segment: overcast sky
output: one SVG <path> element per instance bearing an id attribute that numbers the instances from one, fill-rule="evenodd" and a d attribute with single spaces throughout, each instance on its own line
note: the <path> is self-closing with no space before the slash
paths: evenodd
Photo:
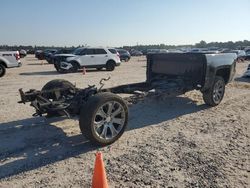
<path id="1" fill-rule="evenodd" d="M 171 44 L 175 45 L 182 44 L 193 44 L 203 40 L 208 42 L 215 41 L 225 41 L 250 40 L 250 0 L 1 0 L 0 5 L 0 45 L 4 44 L 13 45 L 43 45 L 66 46 L 78 45 L 105 46 L 117 46 L 143 44 Z"/>

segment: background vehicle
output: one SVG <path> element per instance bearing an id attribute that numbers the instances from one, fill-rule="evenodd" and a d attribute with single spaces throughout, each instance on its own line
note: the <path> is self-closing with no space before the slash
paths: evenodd
<path id="1" fill-rule="evenodd" d="M 21 66 L 20 56 L 18 51 L 0 51 L 0 77 L 4 76 L 6 72 L 6 68 L 18 67 Z"/>
<path id="2" fill-rule="evenodd" d="M 131 50 L 130 52 L 131 56 L 142 56 L 143 54 L 141 51 L 137 50 Z"/>
<path id="3" fill-rule="evenodd" d="M 225 90 L 225 85 L 230 82 L 234 75 L 235 71 L 235 64 L 236 54 L 203 54 L 166 53 L 162 54 L 151 54 L 147 56 L 147 62 L 146 81 L 138 83 L 122 85 L 106 89 L 102 89 L 104 79 L 100 80 L 101 88 L 97 89 L 94 85 L 83 89 L 76 88 L 73 84 L 65 80 L 58 79 L 50 81 L 43 87 L 41 91 L 31 90 L 24 93 L 20 88 L 21 103 L 30 102 L 36 110 L 35 116 L 46 114 L 50 116 L 65 115 L 69 117 L 72 115 L 79 115 L 79 123 L 82 133 L 93 142 L 100 145 L 107 145 L 116 141 L 123 133 L 127 126 L 128 118 L 128 107 L 126 102 L 116 94 L 122 93 L 135 94 L 139 91 L 145 95 L 153 95 L 157 96 L 166 95 L 179 95 L 191 90 L 196 89 L 202 91 L 204 102 L 211 106 L 216 106 L 222 101 Z"/>
<path id="4" fill-rule="evenodd" d="M 24 58 L 27 54 L 26 50 L 23 50 L 23 49 L 19 51 L 20 57 L 20 58 Z"/>
<path id="5" fill-rule="evenodd" d="M 58 57 L 58 54 L 69 54 L 73 53 L 74 49 L 69 49 L 63 48 L 56 51 L 57 52 L 51 53 L 49 54 L 45 57 L 48 63 L 50 64 L 54 64 L 56 57 Z"/>
<path id="6" fill-rule="evenodd" d="M 43 59 L 43 50 L 36 50 L 35 53 L 35 58 L 39 59 Z"/>
<path id="7" fill-rule="evenodd" d="M 187 53 L 205 53 L 209 54 L 216 53 L 220 53 L 220 51 L 218 50 L 214 50 L 217 48 L 193 48 L 186 52 Z"/>
<path id="8" fill-rule="evenodd" d="M 247 70 L 244 74 L 243 77 L 249 77 L 250 79 L 250 65 L 249 63 Z"/>
<path id="9" fill-rule="evenodd" d="M 58 49 L 48 49 L 44 51 L 44 59 L 48 61 L 47 59 L 51 58 L 49 57 L 51 56 L 58 51 L 56 50 Z"/>
<path id="10" fill-rule="evenodd" d="M 27 52 L 27 54 L 35 54 L 35 50 L 32 49 L 28 49 Z"/>
<path id="11" fill-rule="evenodd" d="M 245 52 L 246 53 L 245 58 L 245 60 L 250 60 L 250 50 Z"/>
<path id="12" fill-rule="evenodd" d="M 246 54 L 244 50 L 237 50 L 237 56 L 238 60 L 243 61 L 245 60 L 246 56 Z"/>
<path id="13" fill-rule="evenodd" d="M 129 61 L 131 57 L 130 53 L 126 50 L 122 49 L 116 49 L 120 56 L 120 60 L 123 61 L 128 62 Z"/>
<path id="14" fill-rule="evenodd" d="M 112 71 L 116 68 L 115 67 L 120 65 L 120 61 L 119 54 L 114 49 L 102 48 L 91 48 L 87 47 L 89 48 L 80 48 L 76 50 L 74 55 L 73 53 L 71 57 L 68 57 L 63 61 L 58 62 L 58 60 L 55 64 L 55 68 L 56 68 L 58 72 L 77 72 L 80 68 L 84 67 L 89 68 L 96 68 L 100 70 L 105 67 L 107 71 Z"/>
<path id="15" fill-rule="evenodd" d="M 246 57 L 246 54 L 244 50 L 231 50 L 230 53 L 236 53 L 237 55 L 237 60 L 240 61 L 244 61 Z"/>
<path id="16" fill-rule="evenodd" d="M 147 52 L 147 54 L 152 53 L 168 53 L 168 50 L 164 49 L 148 49 Z"/>
<path id="17" fill-rule="evenodd" d="M 39 60 L 43 60 L 47 58 L 49 56 L 57 51 L 56 49 L 45 49 L 47 50 L 42 51 L 44 50 L 37 50 L 35 53 L 35 57 L 39 59 Z"/>

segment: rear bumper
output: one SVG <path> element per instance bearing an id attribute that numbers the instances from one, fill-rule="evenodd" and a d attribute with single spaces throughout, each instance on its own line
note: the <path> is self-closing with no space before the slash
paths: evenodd
<path id="1" fill-rule="evenodd" d="M 121 64 L 121 62 L 117 62 L 116 65 L 116 66 L 120 66 Z"/>
<path id="2" fill-rule="evenodd" d="M 22 63 L 20 62 L 16 62 L 18 63 L 11 63 L 7 64 L 7 68 L 13 68 L 22 66 Z"/>

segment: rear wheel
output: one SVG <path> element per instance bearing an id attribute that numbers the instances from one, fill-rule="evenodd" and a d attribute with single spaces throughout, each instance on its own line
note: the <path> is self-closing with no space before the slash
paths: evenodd
<path id="1" fill-rule="evenodd" d="M 5 66 L 1 64 L 0 65 L 0 77 L 3 77 L 5 75 L 6 71 Z"/>
<path id="2" fill-rule="evenodd" d="M 217 106 L 222 100 L 224 96 L 225 88 L 225 82 L 223 78 L 219 76 L 216 76 L 213 84 L 211 88 L 203 93 L 203 99 L 205 103 L 211 106 Z"/>
<path id="3" fill-rule="evenodd" d="M 79 122 L 81 131 L 84 135 L 93 142 L 98 145 L 108 145 L 116 141 L 124 132 L 127 126 L 128 116 L 128 108 L 124 100 L 120 97 L 116 95 L 111 93 L 106 92 L 104 93 L 100 93 L 93 96 L 88 101 L 81 109 Z"/>
<path id="4" fill-rule="evenodd" d="M 108 61 L 106 64 L 106 70 L 109 71 L 113 71 L 115 68 L 115 62 L 113 61 Z"/>

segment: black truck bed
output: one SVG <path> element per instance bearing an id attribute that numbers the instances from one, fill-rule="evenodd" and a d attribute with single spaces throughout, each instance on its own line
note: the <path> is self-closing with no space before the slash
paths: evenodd
<path id="1" fill-rule="evenodd" d="M 132 94 L 136 91 L 142 91 L 146 92 L 152 90 L 157 93 L 176 94 L 181 94 L 193 89 L 197 89 L 201 87 L 204 83 L 205 74 L 206 70 L 206 57 L 202 54 L 189 54 L 171 53 L 165 54 L 151 54 L 147 56 L 147 80 L 144 82 L 129 84 L 122 85 L 115 87 L 107 89 L 105 90 L 115 93 L 130 93 Z"/>

